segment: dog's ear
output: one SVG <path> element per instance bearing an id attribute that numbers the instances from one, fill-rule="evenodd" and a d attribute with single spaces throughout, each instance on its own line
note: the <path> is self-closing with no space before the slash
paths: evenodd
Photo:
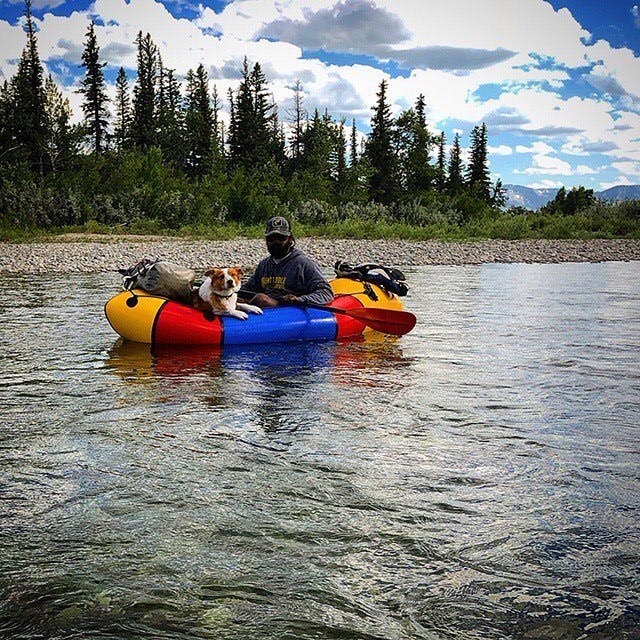
<path id="1" fill-rule="evenodd" d="M 204 273 L 205 277 L 211 277 L 220 269 L 213 267 L 211 267 Z"/>
<path id="2" fill-rule="evenodd" d="M 240 267 L 235 266 L 237 267 L 232 267 L 229 271 L 235 274 L 238 278 L 242 278 L 244 274 L 244 270 Z"/>

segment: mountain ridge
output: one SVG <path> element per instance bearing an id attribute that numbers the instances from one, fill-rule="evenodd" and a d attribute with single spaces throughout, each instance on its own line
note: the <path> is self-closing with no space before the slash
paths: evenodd
<path id="1" fill-rule="evenodd" d="M 549 202 L 554 199 L 559 189 L 555 188 L 536 189 L 520 185 L 507 184 L 502 186 L 506 191 L 506 207 L 515 207 L 519 206 L 532 210 L 537 210 Z M 597 198 L 608 201 L 627 200 L 640 200 L 640 185 L 619 185 L 600 191 L 593 193 Z"/>

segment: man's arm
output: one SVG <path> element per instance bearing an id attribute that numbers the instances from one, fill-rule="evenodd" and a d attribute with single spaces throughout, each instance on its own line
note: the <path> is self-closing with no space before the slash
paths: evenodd
<path id="1" fill-rule="evenodd" d="M 315 304 L 325 305 L 333 301 L 334 295 L 330 285 L 323 275 L 320 269 L 314 261 L 305 256 L 304 271 L 303 269 L 304 278 L 303 289 L 306 293 L 298 297 L 303 302 L 309 302 Z"/>

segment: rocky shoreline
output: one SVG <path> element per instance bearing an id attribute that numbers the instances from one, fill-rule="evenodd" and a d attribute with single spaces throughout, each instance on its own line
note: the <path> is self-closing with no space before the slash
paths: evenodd
<path id="1" fill-rule="evenodd" d="M 455 265 L 493 263 L 549 263 L 572 262 L 640 261 L 640 240 L 617 239 L 613 240 L 493 240 L 473 242 L 411 241 L 405 240 L 367 240 L 312 238 L 300 238 L 297 245 L 318 261 L 321 266 L 329 268 L 339 259 L 355 264 L 371 262 L 401 267 L 424 265 Z M 251 271 L 266 253 L 263 239 L 241 239 L 218 241 L 195 241 L 154 237 L 85 237 L 81 238 L 70 237 L 42 242 L 0 244 L 0 274 L 90 273 L 109 272 L 121 267 L 130 266 L 143 257 L 156 256 L 200 270 L 212 265 L 240 265 Z"/>

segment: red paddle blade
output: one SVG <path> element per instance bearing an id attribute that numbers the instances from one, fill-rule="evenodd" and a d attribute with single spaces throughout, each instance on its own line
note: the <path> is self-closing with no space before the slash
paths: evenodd
<path id="1" fill-rule="evenodd" d="M 399 336 L 404 335 L 412 330 L 416 323 L 416 316 L 410 312 L 377 308 L 366 308 L 345 309 L 346 314 L 359 320 L 373 329 L 382 333 Z"/>

